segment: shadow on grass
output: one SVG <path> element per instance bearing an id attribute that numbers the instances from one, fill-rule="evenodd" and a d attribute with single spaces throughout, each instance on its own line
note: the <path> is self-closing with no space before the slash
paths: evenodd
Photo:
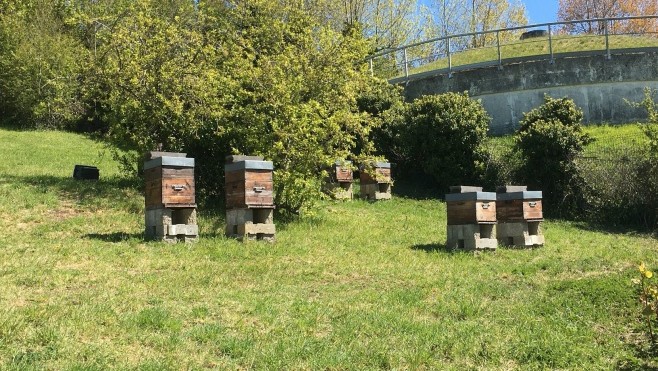
<path id="1" fill-rule="evenodd" d="M 411 246 L 411 250 L 423 251 L 427 253 L 441 252 L 448 253 L 453 253 L 460 252 L 460 250 L 452 249 L 448 248 L 445 244 L 438 243 L 434 244 L 419 244 Z"/>
<path id="2" fill-rule="evenodd" d="M 633 350 L 633 356 L 618 361 L 615 367 L 616 370 L 625 371 L 639 371 L 641 370 L 658 371 L 658 344 L 652 343 L 641 342 L 639 343 L 634 343 L 629 345 Z"/>
<path id="3" fill-rule="evenodd" d="M 125 241 L 133 239 L 144 240 L 144 233 L 134 233 L 116 232 L 114 233 L 98 234 L 96 233 L 84 235 L 85 238 L 100 240 L 99 241 L 116 243 Z"/>
<path id="4" fill-rule="evenodd" d="M 650 234 L 653 238 L 657 238 L 656 230 L 651 228 L 646 224 L 642 223 L 634 224 L 627 223 L 623 224 L 617 224 L 609 223 L 611 224 L 589 222 L 585 221 L 575 221 L 573 225 L 578 228 L 585 231 L 600 232 L 615 234 L 634 234 L 646 236 Z"/>
<path id="5" fill-rule="evenodd" d="M 102 200 L 116 204 L 121 204 L 127 202 L 125 193 L 119 191 L 128 190 L 137 192 L 141 192 L 142 187 L 140 178 L 130 178 L 116 177 L 102 178 L 98 181 L 80 180 L 73 179 L 72 177 L 61 177 L 49 175 L 25 176 L 17 176 L 9 175 L 4 177 L 4 182 L 15 184 L 30 186 L 42 192 L 49 192 L 63 194 L 83 204 L 92 203 L 96 203 L 92 201 Z"/>
<path id="6" fill-rule="evenodd" d="M 407 198 L 417 200 L 425 200 L 430 199 L 435 200 L 444 198 L 445 193 L 430 176 L 422 174 L 408 174 L 395 179 L 394 184 L 392 188 L 392 192 L 394 196 Z"/>

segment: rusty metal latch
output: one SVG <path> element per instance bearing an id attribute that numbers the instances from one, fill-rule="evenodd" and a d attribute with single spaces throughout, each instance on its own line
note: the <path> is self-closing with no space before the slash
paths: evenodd
<path id="1" fill-rule="evenodd" d="M 254 192 L 259 193 L 260 193 L 264 191 L 265 191 L 265 187 L 259 186 L 257 186 L 253 188 Z"/>
<path id="2" fill-rule="evenodd" d="M 172 185 L 171 187 L 174 191 L 178 192 L 182 191 L 186 188 L 185 185 Z"/>
<path id="3" fill-rule="evenodd" d="M 535 202 L 530 202 L 528 203 L 530 207 L 534 208 L 535 207 L 537 203 Z"/>

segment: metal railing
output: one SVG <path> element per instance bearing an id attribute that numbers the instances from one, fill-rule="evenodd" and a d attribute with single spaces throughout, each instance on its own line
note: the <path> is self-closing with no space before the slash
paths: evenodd
<path id="1" fill-rule="evenodd" d="M 445 70 L 450 78 L 457 67 L 475 68 L 495 64 L 502 69 L 505 59 L 513 57 L 544 56 L 553 64 L 560 45 L 574 37 L 603 38 L 604 42 L 599 48 L 587 48 L 567 51 L 591 51 L 600 50 L 607 59 L 611 58 L 611 50 L 624 49 L 611 44 L 611 39 L 617 44 L 628 42 L 631 46 L 642 47 L 658 47 L 658 15 L 604 18 L 545 23 L 439 37 L 378 52 L 367 59 L 372 74 L 395 80 L 407 80 L 411 75 L 426 71 Z M 455 64 L 455 57 L 472 50 L 483 50 L 485 55 L 475 62 Z M 512 49 L 521 44 L 527 46 L 533 43 L 543 43 L 547 51 L 537 53 L 520 50 L 515 53 Z M 541 36 L 520 41 L 521 31 L 530 29 Z M 636 36 L 635 42 L 640 41 L 638 46 L 629 40 L 612 39 L 617 36 Z M 645 38 L 637 38 L 637 36 L 646 36 Z"/>

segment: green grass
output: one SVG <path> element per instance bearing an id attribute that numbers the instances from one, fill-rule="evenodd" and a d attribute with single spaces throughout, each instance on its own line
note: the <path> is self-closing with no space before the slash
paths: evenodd
<path id="1" fill-rule="evenodd" d="M 499 249 L 495 252 L 475 254 L 445 251 L 446 207 L 442 201 L 396 198 L 389 202 L 322 202 L 314 218 L 278 226 L 277 243 L 239 242 L 222 237 L 223 221 L 215 210 L 200 210 L 201 241 L 193 245 L 170 245 L 142 240 L 143 199 L 136 183 L 119 177 L 117 165 L 108 156 L 98 157 L 103 146 L 78 135 L 49 132 L 0 131 L 0 274 L 0 369 L 249 369 L 604 369 L 629 366 L 656 366 L 653 356 L 643 355 L 648 343 L 641 326 L 636 294 L 630 281 L 636 274 L 639 261 L 658 267 L 657 242 L 652 236 L 637 234 L 613 234 L 558 220 L 545 221 L 546 247 L 532 250 Z M 102 180 L 96 183 L 70 181 L 74 164 L 99 165 Z"/>
<path id="2" fill-rule="evenodd" d="M 606 51 L 604 36 L 591 35 L 583 36 L 557 36 L 552 38 L 553 54 L 582 51 Z M 503 43 L 501 47 L 501 59 L 546 55 L 550 54 L 548 37 L 543 37 Z M 498 60 L 498 51 L 496 45 L 454 53 L 451 57 L 451 62 L 453 67 Z M 609 40 L 609 46 L 611 50 L 618 49 L 648 47 L 658 47 L 658 38 L 645 36 L 610 35 Z M 429 71 L 448 68 L 448 61 L 446 57 L 436 61 L 424 64 L 418 67 L 410 69 L 410 74 L 414 74 Z M 404 76 L 400 72 L 397 77 Z"/>

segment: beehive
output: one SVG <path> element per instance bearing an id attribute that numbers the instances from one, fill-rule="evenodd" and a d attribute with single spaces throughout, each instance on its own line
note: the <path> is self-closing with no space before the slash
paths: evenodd
<path id="1" fill-rule="evenodd" d="M 235 156 L 228 156 L 225 166 L 226 212 L 226 235 L 240 239 L 261 239 L 273 241 L 275 233 L 275 225 L 273 221 L 274 202 L 273 185 L 273 162 L 265 161 L 262 157 L 250 156 Z"/>
<path id="2" fill-rule="evenodd" d="M 378 200 L 391 199 L 392 178 L 391 177 L 391 164 L 387 162 L 372 162 L 362 165 L 360 168 L 360 192 L 361 198 L 372 200 Z"/>
<path id="3" fill-rule="evenodd" d="M 274 204 L 273 193 L 273 165 L 271 161 L 255 160 L 251 159 L 228 163 L 225 167 L 226 197 L 226 209 L 252 208 L 273 208 Z"/>
<path id="4" fill-rule="evenodd" d="M 328 179 L 326 179 L 324 186 L 324 192 L 336 199 L 353 199 L 353 173 L 351 165 L 351 161 L 339 161 L 341 160 L 335 162 L 331 169 Z"/>
<path id="5" fill-rule="evenodd" d="M 497 199 L 497 216 L 498 220 L 497 233 L 498 239 L 501 244 L 525 247 L 543 245 L 545 241 L 541 228 L 541 222 L 543 221 L 542 200 L 542 191 L 527 191 L 527 187 L 523 186 L 507 186 L 498 188 Z"/>
<path id="6" fill-rule="evenodd" d="M 145 187 L 145 204 L 146 208 L 145 223 L 145 237 L 171 242 L 184 241 L 188 242 L 195 241 L 198 236 L 198 230 L 196 212 L 194 177 L 194 169 L 195 163 L 193 158 L 186 158 L 184 153 L 150 152 L 147 156 L 144 165 Z"/>
<path id="7" fill-rule="evenodd" d="M 495 249 L 497 245 L 495 226 L 496 222 L 496 194 L 491 192 L 482 192 L 482 187 L 475 187 L 457 186 L 450 189 L 454 192 L 445 195 L 447 207 L 447 248 L 454 249 L 476 250 L 481 249 Z"/>

